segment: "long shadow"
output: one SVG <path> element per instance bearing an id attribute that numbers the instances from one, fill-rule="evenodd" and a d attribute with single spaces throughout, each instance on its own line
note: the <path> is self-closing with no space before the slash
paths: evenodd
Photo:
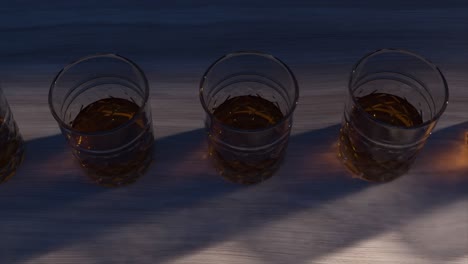
<path id="1" fill-rule="evenodd" d="M 421 205 L 425 207 L 431 207 L 426 204 L 434 206 L 447 205 L 443 208 L 405 226 L 402 230 L 402 238 L 410 248 L 420 255 L 425 256 L 440 263 L 447 263 L 452 260 L 465 256 L 468 252 L 468 196 L 468 143 L 465 138 L 468 134 L 468 121 L 433 134 L 420 158 L 415 166 L 415 171 L 418 180 L 427 184 L 433 191 L 427 195 L 426 200 L 421 200 Z M 419 232 L 410 232 L 417 227 L 421 227 Z M 434 243 L 434 241 L 443 241 L 443 243 Z"/>
<path id="2" fill-rule="evenodd" d="M 139 184 L 119 189 L 109 189 L 95 185 L 85 176 L 72 156 L 61 134 L 27 142 L 25 160 L 13 178 L 0 186 L 0 207 L 3 211 L 0 215 L 0 233 L 5 239 L 0 242 L 0 263 L 11 263 L 20 262 L 37 254 L 42 254 L 80 239 L 91 238 L 113 227 L 135 221 L 144 215 L 135 212 L 140 211 L 159 212 L 158 208 L 175 208 L 181 206 L 190 206 L 198 201 L 222 194 L 234 190 L 239 186 L 228 185 L 214 177 L 212 181 L 204 181 L 209 174 L 197 175 L 184 175 L 172 172 L 185 155 L 192 154 L 197 151 L 196 145 L 201 143 L 202 130 L 196 130 L 156 141 L 155 159 L 157 164 L 153 164 L 150 172 L 141 179 Z M 187 195 L 192 198 L 181 203 L 177 197 Z M 186 185 L 173 187 L 181 180 L 185 181 Z M 110 219 L 109 214 L 103 215 L 107 211 L 115 212 Z"/>
<path id="3" fill-rule="evenodd" d="M 203 130 L 199 129 L 157 140 L 155 146 L 155 159 L 148 173 L 136 183 L 125 188 L 107 189 L 90 183 L 74 161 L 61 135 L 38 139 L 28 142 L 26 160 L 16 176 L 9 182 L 1 186 L 0 206 L 3 210 L 0 219 L 0 232 L 5 239 L 0 240 L 0 263 L 16 263 L 52 252 L 62 248 L 88 242 L 127 226 L 131 226 L 146 223 L 159 223 L 152 229 L 145 230 L 145 234 L 155 235 L 147 246 L 156 247 L 152 260 L 159 262 L 194 251 L 227 239 L 253 227 L 249 222 L 256 221 L 261 225 L 299 210 L 360 190 L 368 184 L 351 180 L 339 169 L 329 170 L 329 178 L 320 178 L 324 185 L 312 189 L 304 188 L 304 182 L 314 182 L 320 174 L 315 172 L 308 175 L 299 168 L 291 167 L 288 161 L 295 159 L 302 160 L 304 150 L 311 153 L 292 137 L 289 151 L 291 156 L 274 178 L 259 185 L 248 187 L 240 186 L 226 182 L 215 173 L 207 157 Z M 309 133 L 306 138 L 311 145 L 326 152 L 336 136 L 337 125 Z M 96 259 L 104 258 L 102 251 L 96 250 Z M 116 240 L 109 249 L 118 250 L 119 244 Z M 317 164 L 324 162 L 317 160 L 310 163 Z M 180 243 L 162 243 L 175 240 Z M 87 252 L 92 255 L 93 250 Z"/>
<path id="4" fill-rule="evenodd" d="M 106 189 L 91 185 L 82 180 L 79 171 L 74 169 L 76 165 L 62 135 L 56 135 L 27 141 L 24 161 L 10 180 L 0 185 L 0 206 L 1 210 L 0 217 L 0 231 L 1 237 L 6 238 L 0 242 L 0 263 L 13 263 L 27 257 L 27 252 L 33 252 L 30 248 L 47 248 L 54 244 L 53 239 L 46 238 L 57 220 L 50 221 L 48 215 L 62 210 L 68 205 L 80 200 L 84 197 L 90 197 L 107 191 Z M 41 236 L 35 236 L 34 232 L 40 232 Z"/>
<path id="5" fill-rule="evenodd" d="M 335 144 L 339 125 L 292 136 L 285 163 L 275 176 L 262 184 L 246 187 L 226 182 L 214 173 L 206 154 L 203 129 L 196 130 L 156 140 L 155 161 L 147 174 L 134 184 L 124 188 L 106 189 L 89 183 L 71 158 L 59 135 L 27 142 L 30 155 L 17 176 L 0 189 L 0 208 L 4 208 L 0 218 L 0 263 L 17 263 L 41 257 L 47 263 L 47 254 L 60 254 L 71 257 L 81 253 L 82 261 L 117 262 L 126 257 L 136 263 L 160 263 L 189 255 L 198 251 L 233 240 L 244 250 L 273 263 L 301 263 L 348 246 L 359 241 L 400 227 L 430 210 L 453 202 L 465 197 L 459 185 L 449 185 L 435 190 L 436 178 L 430 181 L 416 172 L 386 185 L 374 185 L 349 177 L 335 157 Z M 291 254 L 281 254 L 283 242 L 278 243 L 274 231 L 283 229 L 295 233 L 279 240 L 290 242 Z M 451 133 L 449 128 L 440 133 Z"/>
<path id="6" fill-rule="evenodd" d="M 400 241 L 414 251 L 415 255 L 424 257 L 437 263 L 447 263 L 467 255 L 468 239 L 459 233 L 468 230 L 466 207 L 468 199 L 468 145 L 464 144 L 464 137 L 468 130 L 468 121 L 436 132 L 431 136 L 410 172 L 402 177 L 390 183 L 376 185 L 360 192 L 350 193 L 341 199 L 330 201 L 318 208 L 311 208 L 252 234 L 242 238 L 240 244 L 243 249 L 260 258 L 266 263 L 308 263 L 312 260 L 332 254 L 370 238 L 392 232 L 400 237 Z M 278 243 L 268 235 L 279 229 L 290 230 L 294 235 Z M 305 183 L 304 188 L 315 186 L 326 187 L 321 183 L 312 182 Z M 378 255 L 379 246 L 375 252 L 370 252 L 366 260 L 371 260 L 371 256 Z M 451 210 L 448 216 L 446 210 L 447 206 Z"/>

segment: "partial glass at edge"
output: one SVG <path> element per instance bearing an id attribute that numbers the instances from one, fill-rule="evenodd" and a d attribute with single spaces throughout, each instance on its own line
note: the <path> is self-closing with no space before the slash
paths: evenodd
<path id="1" fill-rule="evenodd" d="M 215 167 L 220 175 L 232 182 L 244 184 L 254 184 L 270 178 L 279 167 L 285 154 L 292 125 L 292 118 L 298 99 L 298 86 L 294 75 L 286 65 L 271 55 L 258 52 L 237 52 L 223 56 L 210 66 L 203 77 L 200 86 L 200 99 L 206 114 L 206 120 L 205 125 L 208 137 L 209 153 Z"/>
<path id="2" fill-rule="evenodd" d="M 24 154 L 24 142 L 7 101 L 3 93 L 2 89 L 0 89 L 0 184 L 6 181 L 15 175 L 17 169 L 23 160 Z"/>
<path id="3" fill-rule="evenodd" d="M 394 179 L 406 173 L 410 168 L 420 150 L 424 145 L 446 107 L 448 102 L 448 88 L 444 77 L 439 69 L 430 62 L 420 56 L 408 51 L 391 49 L 382 49 L 368 55 L 359 61 L 353 69 L 349 82 L 349 97 L 346 103 L 342 127 L 340 131 L 339 142 L 339 157 L 352 174 L 361 179 L 376 182 L 386 182 Z"/>
<path id="4" fill-rule="evenodd" d="M 149 89 L 147 79 L 142 71 L 136 64 L 125 58 L 114 54 L 105 54 L 85 57 L 65 67 L 57 76 L 51 86 L 49 94 L 49 103 L 51 110 L 80 165 L 96 183 L 107 186 L 118 186 L 132 183 L 145 172 L 152 160 L 152 146 L 154 141 L 150 106 L 148 105 Z"/>

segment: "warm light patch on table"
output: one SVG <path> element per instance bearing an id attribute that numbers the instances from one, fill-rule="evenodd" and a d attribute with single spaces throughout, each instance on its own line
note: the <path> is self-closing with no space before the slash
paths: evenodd
<path id="1" fill-rule="evenodd" d="M 445 153 L 441 160 L 444 160 L 451 161 L 450 164 L 446 164 L 445 169 L 459 171 L 468 169 L 468 132 L 466 132 L 465 135 L 465 145 L 460 145 L 455 147 L 450 151 Z"/>

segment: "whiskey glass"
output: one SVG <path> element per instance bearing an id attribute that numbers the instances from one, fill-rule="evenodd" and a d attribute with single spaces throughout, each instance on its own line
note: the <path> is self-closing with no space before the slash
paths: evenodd
<path id="1" fill-rule="evenodd" d="M 0 184 L 8 180 L 15 174 L 17 169 L 22 162 L 24 155 L 24 141 L 20 133 L 6 98 L 1 88 L 0 91 Z"/>
<path id="2" fill-rule="evenodd" d="M 152 160 L 154 139 L 152 125 L 151 111 L 149 103 L 149 89 L 148 82 L 142 70 L 133 62 L 121 56 L 114 54 L 102 54 L 82 58 L 62 69 L 55 78 L 50 88 L 49 95 L 49 104 L 51 111 L 77 160 L 93 181 L 104 186 L 119 186 L 128 184 L 133 182 L 145 172 Z"/>
<path id="3" fill-rule="evenodd" d="M 228 54 L 215 61 L 207 70 L 201 81 L 199 91 L 201 103 L 206 113 L 205 126 L 208 137 L 209 154 L 218 173 L 231 182 L 243 184 L 255 184 L 270 178 L 279 167 L 285 154 L 292 125 L 293 114 L 298 100 L 299 92 L 298 85 L 293 73 L 283 62 L 271 55 L 259 52 L 243 51 Z"/>
<path id="4" fill-rule="evenodd" d="M 409 170 L 417 155 L 424 145 L 447 106 L 448 100 L 448 88 L 447 83 L 440 69 L 432 63 L 419 55 L 408 51 L 395 49 L 381 49 L 370 54 L 361 59 L 353 68 L 348 85 L 349 96 L 346 102 L 342 126 L 340 131 L 338 156 L 347 168 L 355 177 L 374 182 L 385 182 L 390 181 L 404 174 Z"/>

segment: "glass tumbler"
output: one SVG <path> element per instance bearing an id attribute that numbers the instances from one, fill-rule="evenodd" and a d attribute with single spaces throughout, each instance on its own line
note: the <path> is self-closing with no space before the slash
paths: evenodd
<path id="1" fill-rule="evenodd" d="M 408 51 L 393 49 L 381 49 L 370 54 L 361 59 L 354 67 L 351 73 L 348 86 L 349 96 L 345 107 L 344 116 L 339 138 L 339 151 L 338 155 L 347 168 L 358 178 L 374 182 L 386 182 L 394 179 L 406 173 L 433 130 L 438 120 L 446 108 L 448 101 L 448 89 L 446 81 L 438 67 L 422 57 Z"/>
<path id="2" fill-rule="evenodd" d="M 24 156 L 24 142 L 16 123 L 8 103 L 1 89 L 0 90 L 0 184 L 11 178 L 15 173 L 22 161 Z"/>
<path id="3" fill-rule="evenodd" d="M 298 87 L 296 79 L 291 71 L 283 62 L 271 55 L 258 52 L 238 52 L 224 55 L 210 66 L 202 78 L 200 86 L 200 97 L 201 103 L 206 113 L 205 125 L 208 137 L 209 154 L 218 172 L 229 181 L 242 184 L 254 184 L 269 178 L 278 169 L 285 154 L 291 129 L 293 115 L 298 99 Z"/>
<path id="4" fill-rule="evenodd" d="M 80 165 L 96 183 L 107 186 L 118 186 L 132 183 L 145 172 L 152 160 L 152 147 L 154 140 L 150 107 L 148 102 L 149 94 L 148 82 L 143 72 L 136 64 L 125 58 L 114 54 L 102 54 L 83 58 L 67 66 L 59 72 L 51 86 L 49 94 L 49 104 L 51 111 Z"/>

